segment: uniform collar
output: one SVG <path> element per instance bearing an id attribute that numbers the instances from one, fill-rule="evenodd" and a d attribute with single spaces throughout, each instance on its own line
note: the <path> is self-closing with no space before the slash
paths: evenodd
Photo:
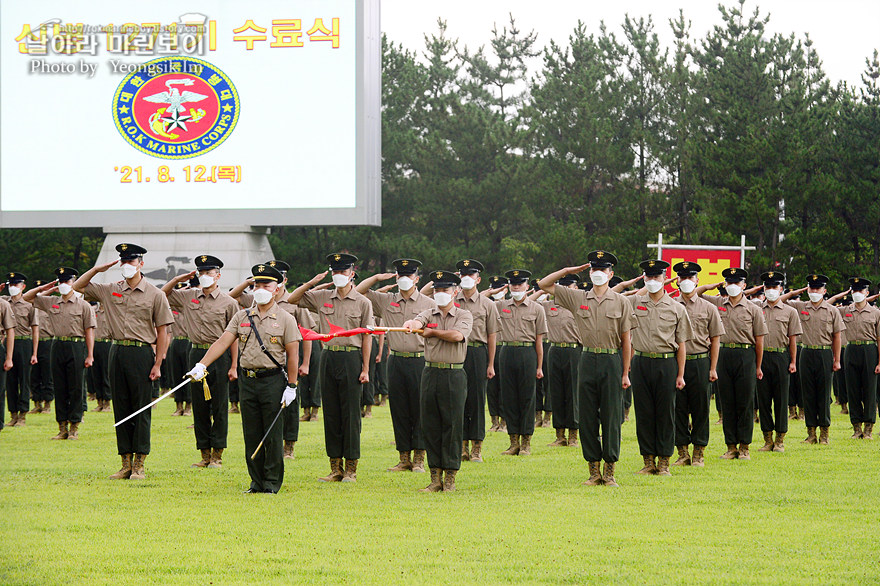
<path id="1" fill-rule="evenodd" d="M 400 292 L 395 293 L 393 299 L 397 302 L 403 301 L 407 303 L 410 302 L 416 302 L 422 296 L 417 288 L 409 298 L 405 298 Z"/>
<path id="2" fill-rule="evenodd" d="M 456 316 L 458 309 L 454 302 L 448 311 L 446 315 Z M 439 306 L 435 306 L 432 313 L 442 315 L 442 311 Z"/>
<path id="3" fill-rule="evenodd" d="M 517 305 L 515 301 L 512 297 L 510 298 L 504 299 L 504 305 L 508 306 Z M 528 307 L 531 303 L 527 295 L 524 299 L 522 303 L 519 305 L 522 305 Z"/>
<path id="4" fill-rule="evenodd" d="M 668 293 L 664 293 L 664 294 L 659 300 L 655 302 L 649 295 L 645 295 L 643 299 L 647 303 L 651 303 L 655 305 L 671 305 L 673 301 L 669 296 Z"/>
<path id="5" fill-rule="evenodd" d="M 146 285 L 146 278 L 142 275 L 140 280 L 134 289 L 142 291 L 145 291 Z M 129 285 L 127 280 L 123 279 L 120 283 L 122 290 L 128 290 L 132 288 Z"/>
<path id="6" fill-rule="evenodd" d="M 197 297 L 201 297 L 203 298 L 209 296 L 213 299 L 217 298 L 220 292 L 220 291 L 219 287 L 216 287 L 211 293 L 206 295 L 202 289 L 198 289 Z"/>
<path id="7" fill-rule="evenodd" d="M 340 299 L 347 298 L 353 298 L 353 293 L 357 292 L 353 284 L 347 295 L 343 297 L 339 296 L 339 288 L 334 287 L 332 292 L 330 296 L 332 298 Z"/>
<path id="8" fill-rule="evenodd" d="M 586 295 L 587 299 L 593 299 L 600 303 L 608 299 L 612 298 L 614 291 L 609 287 L 606 291 L 604 295 L 600 298 L 596 295 L 593 289 L 588 290 Z"/>
<path id="9" fill-rule="evenodd" d="M 723 305 L 727 305 L 732 307 L 740 305 L 744 305 L 749 302 L 743 294 L 740 298 L 739 302 L 735 304 L 731 302 L 730 297 L 727 298 L 723 303 Z"/>

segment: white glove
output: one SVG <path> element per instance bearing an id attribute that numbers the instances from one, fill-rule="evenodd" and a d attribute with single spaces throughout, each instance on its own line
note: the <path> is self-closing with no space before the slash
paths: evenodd
<path id="1" fill-rule="evenodd" d="M 285 407 L 288 406 L 294 402 L 296 398 L 296 387 L 291 386 L 287 386 L 283 393 L 281 402 Z"/>
<path id="2" fill-rule="evenodd" d="M 197 363 L 193 369 L 186 373 L 185 377 L 188 377 L 195 381 L 200 381 L 206 377 L 208 373 L 205 365 L 201 363 Z"/>

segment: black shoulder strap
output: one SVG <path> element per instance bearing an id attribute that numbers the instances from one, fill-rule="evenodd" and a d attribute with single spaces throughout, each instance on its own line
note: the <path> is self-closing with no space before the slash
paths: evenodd
<path id="1" fill-rule="evenodd" d="M 252 333 L 254 334 L 262 352 L 280 369 L 285 369 L 268 351 L 262 340 L 259 332 L 257 328 L 252 314 L 250 309 L 246 309 L 246 314 L 248 318 Z"/>

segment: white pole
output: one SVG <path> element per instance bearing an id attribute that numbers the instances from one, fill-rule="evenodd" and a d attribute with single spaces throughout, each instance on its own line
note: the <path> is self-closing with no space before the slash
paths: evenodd
<path id="1" fill-rule="evenodd" d="M 746 237 L 743 233 L 741 236 L 741 249 L 740 268 L 744 268 L 745 264 Z"/>
<path id="2" fill-rule="evenodd" d="M 657 259 L 662 259 L 663 241 L 663 232 L 659 233 L 658 234 L 657 255 Z"/>

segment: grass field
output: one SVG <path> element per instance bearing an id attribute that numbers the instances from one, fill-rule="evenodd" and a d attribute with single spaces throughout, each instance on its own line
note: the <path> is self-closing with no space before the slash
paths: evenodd
<path id="1" fill-rule="evenodd" d="M 230 415 L 230 441 L 222 470 L 189 468 L 198 458 L 188 418 L 169 417 L 174 404 L 166 400 L 153 414 L 153 446 L 145 481 L 112 481 L 105 478 L 118 469 L 111 414 L 87 414 L 79 441 L 48 441 L 57 430 L 53 415 L 29 415 L 26 426 L 0 432 L 0 584 L 255 584 L 300 582 L 391 583 L 718 583 L 873 583 L 880 575 L 880 545 L 876 542 L 880 501 L 880 442 L 852 441 L 847 417 L 834 413 L 831 446 L 805 446 L 803 422 L 793 422 L 785 454 L 761 453 L 758 428 L 750 462 L 717 460 L 723 449 L 720 426 L 713 426 L 706 468 L 674 469 L 672 478 L 638 476 L 631 473 L 641 467 L 633 423 L 625 424 L 617 489 L 581 486 L 588 473 L 579 449 L 545 447 L 553 438 L 553 429 L 537 429 L 531 457 L 501 457 L 508 437 L 496 433 L 487 438 L 485 464 L 463 463 L 455 493 L 421 494 L 416 491 L 428 483 L 428 474 L 384 472 L 396 460 L 388 408 L 375 408 L 375 418 L 364 421 L 363 453 L 356 484 L 322 484 L 315 477 L 327 473 L 321 422 L 302 424 L 296 460 L 287 463 L 284 487 L 278 495 L 242 495 L 248 485 L 239 415 Z"/>

